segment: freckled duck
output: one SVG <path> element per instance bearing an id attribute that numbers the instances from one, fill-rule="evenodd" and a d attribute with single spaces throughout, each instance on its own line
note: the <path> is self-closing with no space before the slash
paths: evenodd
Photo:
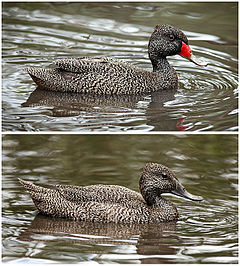
<path id="1" fill-rule="evenodd" d="M 170 89 L 177 89 L 178 83 L 177 73 L 165 57 L 178 54 L 199 65 L 204 66 L 207 64 L 194 57 L 188 43 L 188 39 L 182 31 L 170 25 L 163 25 L 161 26 L 156 26 L 150 38 L 148 48 L 149 57 L 153 66 L 153 72 L 150 72 L 125 62 L 108 58 L 101 57 L 97 58 L 92 58 L 86 57 L 80 58 L 58 59 L 52 63 L 58 68 L 48 69 L 29 67 L 25 68 L 39 88 L 53 91 L 85 93 L 96 94 L 148 94 L 156 91 Z"/>
<path id="2" fill-rule="evenodd" d="M 99 185 L 83 186 L 57 185 L 52 188 L 44 188 L 33 184 L 33 183 L 19 179 L 20 183 L 27 189 L 37 209 L 44 214 L 56 217 L 60 217 L 72 219 L 80 221 L 110 223 L 110 222 L 123 224 L 136 223 L 152 223 L 165 222 L 177 220 L 178 216 L 177 208 L 168 200 L 162 197 L 162 193 L 170 193 L 195 201 L 201 201 L 202 197 L 192 195 L 185 190 L 171 170 L 164 166 L 156 163 L 148 163 L 142 171 L 139 182 L 139 187 L 141 194 L 124 187 L 116 185 Z"/>

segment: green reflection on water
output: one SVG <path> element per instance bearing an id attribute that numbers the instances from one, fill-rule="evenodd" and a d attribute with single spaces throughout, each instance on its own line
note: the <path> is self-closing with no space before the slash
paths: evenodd
<path id="1" fill-rule="evenodd" d="M 182 168 L 181 171 L 195 173 L 194 176 L 207 175 L 206 172 L 211 173 L 217 173 L 222 171 L 227 173 L 229 168 L 236 167 L 237 159 L 237 137 L 234 135 L 179 135 L 177 136 L 167 135 L 61 135 L 12 135 L 4 137 L 3 144 L 4 149 L 9 152 L 8 156 L 14 157 L 15 161 L 5 162 L 3 164 L 12 164 L 21 171 L 28 169 L 33 175 L 37 176 L 39 168 L 50 166 L 49 170 L 43 173 L 55 180 L 66 179 L 77 184 L 83 184 L 82 180 L 87 181 L 87 183 L 104 182 L 118 183 L 118 178 L 127 182 L 133 177 L 137 184 L 138 176 L 134 177 L 133 175 L 143 167 L 148 162 L 158 162 L 166 165 L 171 168 L 176 169 Z M 8 145 L 9 141 L 13 142 Z M 91 177 L 90 181 L 87 177 Z"/>

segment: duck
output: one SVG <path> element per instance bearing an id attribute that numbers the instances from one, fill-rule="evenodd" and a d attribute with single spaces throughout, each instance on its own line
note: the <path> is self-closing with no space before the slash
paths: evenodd
<path id="1" fill-rule="evenodd" d="M 27 67 L 26 70 L 36 84 L 38 88 L 52 91 L 69 92 L 73 92 L 86 94 L 105 95 L 115 95 L 150 94 L 156 91 L 167 90 L 176 90 L 178 86 L 178 77 L 176 71 L 168 62 L 167 57 L 178 54 L 200 66 L 205 66 L 208 64 L 194 56 L 188 42 L 186 35 L 180 29 L 167 24 L 156 26 L 149 40 L 148 49 L 148 54 L 153 68 L 152 72 L 138 67 L 127 62 L 106 57 L 91 57 L 69 58 L 64 58 L 53 61 L 53 68 L 45 68 Z"/>
<path id="2" fill-rule="evenodd" d="M 36 185 L 31 182 L 19 178 L 19 182 L 26 188 L 37 209 L 43 214 L 48 216 L 71 219 L 77 221 L 103 223 L 128 224 L 153 224 L 165 222 L 177 221 L 179 216 L 177 209 L 171 201 L 161 196 L 164 193 L 170 193 L 194 201 L 200 201 L 204 199 L 200 196 L 191 195 L 178 180 L 173 171 L 167 167 L 158 163 L 147 163 L 140 174 L 139 185 L 140 193 L 119 185 L 101 185 L 103 184 L 85 186 L 63 185 L 53 185 L 49 188 Z"/>

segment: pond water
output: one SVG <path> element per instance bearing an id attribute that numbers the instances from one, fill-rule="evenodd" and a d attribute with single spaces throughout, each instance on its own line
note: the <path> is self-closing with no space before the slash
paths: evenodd
<path id="1" fill-rule="evenodd" d="M 2 187 L 3 191 L 2 210 L 2 254 L 3 262 L 45 263 L 85 263 L 89 262 L 102 263 L 238 263 L 238 144 L 237 135 L 233 134 L 221 135 L 141 135 L 85 135 L 7 135 L 3 137 L 3 170 Z M 19 183 L 17 177 L 39 184 L 69 184 L 73 185 L 108 184 L 117 184 L 138 191 L 138 181 L 141 170 L 147 162 L 158 162 L 170 167 L 176 174 L 180 181 L 190 193 L 205 198 L 202 202 L 192 202 L 169 194 L 163 195 L 169 199 L 177 206 L 180 216 L 179 221 L 172 223 L 163 223 L 156 226 L 138 225 L 122 225 L 86 223 L 48 217 L 38 214 L 27 192 Z"/>
<path id="2" fill-rule="evenodd" d="M 2 10 L 3 24 L 2 60 L 3 59 L 2 77 L 3 90 L 2 94 L 3 120 L 2 126 L 4 131 L 118 131 L 126 131 L 130 132 L 141 131 L 175 131 L 179 130 L 200 131 L 206 130 L 223 131 L 236 131 L 238 114 L 237 94 L 238 78 L 238 44 L 237 40 L 238 24 L 238 2 L 232 2 L 222 3 L 210 2 L 131 3 L 121 2 L 82 3 L 56 2 L 51 3 L 27 2 L 20 2 L 8 3 L 4 2 Z M 201 68 L 178 56 L 174 56 L 168 59 L 178 72 L 179 78 L 179 88 L 176 93 L 166 92 L 151 96 L 128 98 L 110 98 L 104 99 L 79 95 L 36 91 L 34 83 L 24 70 L 26 66 L 48 67 L 54 59 L 68 57 L 95 56 L 106 56 L 127 61 L 138 66 L 151 71 L 152 67 L 148 58 L 147 47 L 149 37 L 156 25 L 165 23 L 177 26 L 185 32 L 189 39 L 190 45 L 194 53 L 210 64 L 205 68 Z"/>

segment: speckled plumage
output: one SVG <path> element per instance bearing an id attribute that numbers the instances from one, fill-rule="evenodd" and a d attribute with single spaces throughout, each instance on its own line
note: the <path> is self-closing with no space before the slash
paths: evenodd
<path id="1" fill-rule="evenodd" d="M 83 186 L 57 185 L 53 188 L 45 188 L 37 186 L 30 182 L 19 179 L 20 183 L 28 190 L 33 201 L 38 210 L 43 213 L 55 217 L 62 217 L 82 221 L 110 223 L 109 222 L 126 224 L 133 223 L 156 223 L 177 220 L 178 214 L 176 207 L 168 200 L 160 195 L 165 192 L 174 192 L 181 185 L 172 171 L 166 167 L 162 165 L 154 163 L 150 163 L 146 165 L 141 174 L 139 184 L 141 194 L 124 187 L 113 185 L 101 185 Z"/>
<path id="2" fill-rule="evenodd" d="M 60 59 L 53 62 L 58 68 L 48 69 L 29 67 L 26 69 L 39 88 L 48 90 L 66 92 L 75 92 L 80 93 L 112 95 L 113 94 L 148 94 L 156 91 L 170 89 L 177 89 L 177 74 L 165 57 L 177 54 L 181 51 L 182 41 L 188 44 L 187 38 L 181 30 L 169 25 L 163 25 L 161 26 L 156 26 L 150 38 L 148 48 L 149 57 L 153 66 L 153 72 L 150 72 L 123 61 L 106 58 L 78 58 Z"/>

